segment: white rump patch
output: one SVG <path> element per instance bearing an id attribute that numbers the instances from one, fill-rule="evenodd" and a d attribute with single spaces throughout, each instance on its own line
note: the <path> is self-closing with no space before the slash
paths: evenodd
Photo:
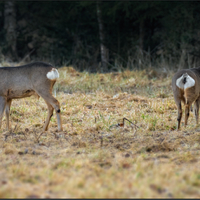
<path id="1" fill-rule="evenodd" d="M 191 87 L 195 85 L 195 80 L 186 73 L 184 74 L 179 78 L 176 80 L 176 83 L 177 87 L 178 87 L 184 90 Z M 185 78 L 185 82 L 184 80 Z"/>
<path id="2" fill-rule="evenodd" d="M 53 68 L 52 69 L 51 71 L 46 74 L 48 75 L 46 75 L 48 79 L 53 80 L 57 79 L 58 77 L 59 79 L 59 74 L 57 69 Z"/>
<path id="3" fill-rule="evenodd" d="M 184 89 L 189 88 L 195 85 L 195 81 L 192 77 L 191 78 L 188 74 L 187 81 L 184 86 Z"/>
<path id="4" fill-rule="evenodd" d="M 182 80 L 183 78 L 183 74 L 181 77 L 176 80 L 176 83 L 177 87 L 182 88 L 180 89 L 184 89 L 184 85 Z"/>

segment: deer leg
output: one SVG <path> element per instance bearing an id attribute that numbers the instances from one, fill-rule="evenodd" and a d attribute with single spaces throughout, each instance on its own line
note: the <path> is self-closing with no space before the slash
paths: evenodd
<path id="1" fill-rule="evenodd" d="M 46 131 L 48 130 L 48 126 L 51 118 L 53 115 L 53 107 L 50 105 L 52 104 L 50 104 L 46 101 L 45 101 L 48 107 L 48 115 L 44 126 L 43 130 Z"/>
<path id="2" fill-rule="evenodd" d="M 0 97 L 0 127 L 1 129 L 3 115 L 6 105 L 6 98 L 5 98 L 1 96 Z"/>
<path id="3" fill-rule="evenodd" d="M 12 100 L 8 100 L 6 103 L 5 114 L 6 112 L 6 127 L 8 131 L 9 129 L 9 120 L 10 108 Z"/>
<path id="4" fill-rule="evenodd" d="M 189 111 L 190 107 L 191 104 L 187 103 L 185 106 L 185 128 L 187 125 L 187 120 L 188 122 L 189 115 L 190 109 Z"/>
<path id="5" fill-rule="evenodd" d="M 181 101 L 177 103 L 178 112 L 178 116 L 177 121 L 178 121 L 177 130 L 181 129 L 180 128 L 180 124 L 182 116 L 182 112 Z"/>
<path id="6" fill-rule="evenodd" d="M 54 98 L 51 94 L 46 92 L 47 91 L 37 91 L 38 94 L 49 104 L 55 109 L 57 117 L 58 131 L 62 131 L 63 130 L 62 127 L 61 117 L 60 110 L 60 105 L 57 99 Z M 46 124 L 48 123 L 47 121 Z"/>
<path id="7" fill-rule="evenodd" d="M 196 125 L 198 125 L 199 117 L 199 99 L 200 101 L 199 97 L 195 102 L 194 105 L 194 109 L 196 121 Z"/>
<path id="8" fill-rule="evenodd" d="M 190 111 L 193 112 L 193 109 L 191 104 L 190 109 Z"/>

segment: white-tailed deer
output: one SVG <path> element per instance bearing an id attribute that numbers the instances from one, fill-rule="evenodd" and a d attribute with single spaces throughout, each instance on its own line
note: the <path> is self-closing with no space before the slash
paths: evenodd
<path id="1" fill-rule="evenodd" d="M 178 112 L 178 119 L 177 117 L 178 124 L 177 129 L 180 129 L 180 124 L 182 116 L 182 112 L 181 101 L 184 103 L 185 107 L 185 126 L 187 125 L 188 117 L 189 117 L 190 107 L 191 107 L 193 102 L 194 102 L 194 111 L 196 120 L 196 124 L 198 124 L 199 115 L 199 111 L 200 91 L 200 67 L 198 68 L 184 69 L 179 71 L 173 76 L 172 81 L 172 88 L 175 102 L 177 106 Z"/>
<path id="2" fill-rule="evenodd" d="M 48 115 L 45 123 L 43 129 L 45 131 L 47 130 L 51 118 L 53 114 L 53 110 L 55 109 L 57 117 L 58 131 L 62 131 L 62 127 L 60 109 L 60 105 L 58 101 L 52 96 L 52 89 L 56 81 L 59 76 L 57 69 L 53 68 L 53 66 L 49 64 L 41 62 L 36 62 L 25 65 L 16 67 L 0 67 L 0 126 L 1 128 L 3 114 L 5 109 L 6 119 L 6 126 L 9 130 L 9 116 L 12 99 L 15 99 L 29 97 L 33 95 L 40 96 L 44 99 L 48 107 Z"/>

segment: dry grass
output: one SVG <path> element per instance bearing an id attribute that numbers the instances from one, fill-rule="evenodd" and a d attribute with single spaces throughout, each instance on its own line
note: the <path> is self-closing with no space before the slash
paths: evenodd
<path id="1" fill-rule="evenodd" d="M 42 99 L 37 100 L 33 97 L 14 101 L 11 109 L 11 119 L 12 129 L 9 133 L 5 131 L 5 117 L 3 121 L 3 125 L 0 136 L 0 198 L 54 198 L 58 197 L 71 198 L 155 198 L 161 197 L 170 198 L 200 198 L 199 188 L 200 184 L 199 154 L 200 146 L 200 130 L 195 125 L 195 120 L 193 114 L 190 115 L 188 128 L 182 127 L 181 131 L 175 132 L 177 113 L 171 90 L 171 73 L 168 77 L 159 73 L 152 77 L 152 72 L 138 71 L 125 71 L 121 73 L 97 74 L 80 73 L 69 67 L 59 68 L 60 77 L 55 86 L 56 98 L 60 101 L 64 131 L 58 133 L 55 114 L 52 118 L 48 132 L 42 133 L 42 129 L 47 113 L 47 107 Z"/>

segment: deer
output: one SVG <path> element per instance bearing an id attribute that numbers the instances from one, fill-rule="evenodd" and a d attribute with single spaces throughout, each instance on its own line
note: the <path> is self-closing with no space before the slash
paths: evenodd
<path id="1" fill-rule="evenodd" d="M 58 100 L 52 96 L 52 90 L 55 83 L 59 76 L 58 70 L 50 64 L 43 62 L 34 62 L 25 65 L 10 67 L 0 67 L 0 127 L 1 129 L 3 115 L 5 110 L 6 120 L 6 129 L 9 130 L 9 119 L 11 103 L 13 99 L 17 99 L 29 97 L 33 95 L 37 97 L 42 97 L 46 103 L 48 108 L 48 115 L 46 119 L 45 123 L 43 127 L 43 131 L 48 131 L 48 126 L 54 110 L 56 111 L 57 118 L 58 132 L 63 130 L 62 126 L 60 108 L 60 104 Z"/>
<path id="2" fill-rule="evenodd" d="M 200 93 L 200 67 L 196 68 L 186 69 L 183 69 L 175 73 L 172 79 L 172 87 L 174 99 L 177 107 L 178 113 L 177 122 L 178 122 L 177 126 L 177 130 L 179 130 L 182 116 L 182 109 L 181 102 L 183 102 L 185 107 L 185 127 L 187 126 L 188 118 L 189 118 L 190 110 L 190 108 L 192 112 L 192 103 L 194 103 L 194 110 L 196 121 L 196 125 L 198 125 L 199 117 L 199 113 Z"/>

